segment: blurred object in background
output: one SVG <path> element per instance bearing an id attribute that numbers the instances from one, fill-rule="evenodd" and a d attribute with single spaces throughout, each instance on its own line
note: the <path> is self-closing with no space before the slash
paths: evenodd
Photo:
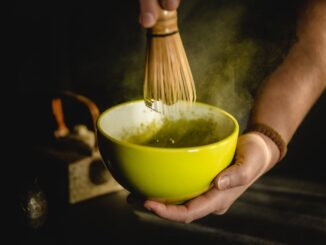
<path id="1" fill-rule="evenodd" d="M 95 103 L 85 96 L 66 91 L 63 95 L 73 99 L 80 103 L 86 105 L 92 117 L 92 123 L 93 131 L 89 130 L 86 125 L 80 124 L 75 125 L 71 133 L 65 123 L 62 104 L 60 98 L 54 98 L 52 101 L 52 108 L 58 127 L 54 134 L 57 140 L 59 148 L 49 148 L 44 150 L 51 155 L 67 164 L 68 192 L 68 197 L 69 203 L 76 203 L 93 197 L 122 189 L 122 188 L 113 178 L 109 172 L 104 166 L 99 154 L 95 139 L 96 121 L 99 115 L 99 110 Z"/>
<path id="2" fill-rule="evenodd" d="M 70 92 L 64 92 L 57 96 L 47 98 L 46 105 L 47 113 L 42 114 L 41 105 L 34 105 L 41 108 L 30 108 L 28 102 L 25 103 L 29 116 L 22 116 L 21 122 L 25 121 L 24 128 L 27 132 L 21 132 L 21 139 L 17 145 L 16 167 L 17 171 L 13 171 L 11 182 L 13 186 L 14 216 L 13 221 L 17 223 L 21 231 L 28 233 L 33 233 L 45 227 L 49 219 L 57 219 L 65 216 L 70 205 L 123 189 L 113 178 L 102 162 L 96 144 L 94 127 L 99 114 L 99 110 L 95 103 L 86 97 Z M 85 120 L 86 113 L 80 113 L 80 105 L 87 108 L 88 112 L 91 116 L 91 120 Z M 86 121 L 84 125 L 73 122 L 68 118 L 74 118 L 78 121 Z M 40 97 L 39 104 L 44 106 L 44 102 Z M 41 115 L 33 117 L 34 113 L 40 113 Z M 48 116 L 51 112 L 51 104 L 53 115 Z"/>

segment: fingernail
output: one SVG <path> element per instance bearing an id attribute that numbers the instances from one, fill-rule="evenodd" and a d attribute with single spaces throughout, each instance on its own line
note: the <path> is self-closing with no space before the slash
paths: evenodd
<path id="1" fill-rule="evenodd" d="M 154 25 L 155 21 L 153 14 L 149 12 L 146 12 L 148 13 L 144 13 L 141 17 L 141 20 L 140 21 L 143 26 L 147 28 L 148 27 L 150 27 Z"/>
<path id="2" fill-rule="evenodd" d="M 227 189 L 229 186 L 230 182 L 230 178 L 227 176 L 222 177 L 219 181 L 218 184 L 219 189 Z"/>
<path id="3" fill-rule="evenodd" d="M 146 203 L 145 202 L 144 206 L 148 211 L 152 211 L 152 208 Z"/>
<path id="4" fill-rule="evenodd" d="M 151 212 L 152 210 L 152 208 L 148 207 L 146 207 L 147 210 Z"/>

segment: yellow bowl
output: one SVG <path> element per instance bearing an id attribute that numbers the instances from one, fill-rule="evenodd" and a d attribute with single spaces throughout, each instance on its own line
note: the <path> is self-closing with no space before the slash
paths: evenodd
<path id="1" fill-rule="evenodd" d="M 121 185 L 129 191 L 145 198 L 166 203 L 181 203 L 203 193 L 208 190 L 214 177 L 231 163 L 235 152 L 239 129 L 239 125 L 235 118 L 228 113 L 214 106 L 197 102 L 194 104 L 182 114 L 182 118 L 194 119 L 211 117 L 217 125 L 223 135 L 223 139 L 207 145 L 182 148 L 164 148 L 140 145 L 131 143 L 123 140 L 124 136 L 127 132 L 140 125 L 148 125 L 152 122 L 162 120 L 162 115 L 151 110 L 145 106 L 144 101 L 140 100 L 125 103 L 115 106 L 103 112 L 98 119 L 97 124 L 97 137 L 100 153 L 106 165 L 113 176 Z"/>

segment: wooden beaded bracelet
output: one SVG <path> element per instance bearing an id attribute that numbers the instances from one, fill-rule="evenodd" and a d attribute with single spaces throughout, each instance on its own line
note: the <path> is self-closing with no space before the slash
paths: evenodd
<path id="1" fill-rule="evenodd" d="M 250 132 L 255 131 L 263 134 L 271 139 L 277 146 L 279 150 L 280 154 L 279 161 L 283 159 L 286 154 L 287 150 L 287 146 L 285 142 L 279 133 L 269 126 L 265 124 L 259 123 L 255 123 L 250 125 L 249 126 L 245 132 Z"/>

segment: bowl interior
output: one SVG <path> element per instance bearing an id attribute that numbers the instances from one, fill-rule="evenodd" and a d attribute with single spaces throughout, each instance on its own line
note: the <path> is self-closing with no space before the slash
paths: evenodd
<path id="1" fill-rule="evenodd" d="M 146 107 L 143 100 L 137 101 L 129 102 L 110 108 L 101 115 L 98 121 L 98 128 L 105 136 L 121 143 L 127 143 L 127 136 L 133 134 L 137 134 L 146 132 L 146 134 L 142 134 L 142 137 L 147 137 L 149 138 L 160 130 L 166 120 L 167 116 L 156 112 Z M 228 136 L 235 130 L 236 124 L 235 120 L 231 115 L 220 109 L 206 104 L 196 103 L 191 106 L 186 105 L 185 103 L 179 102 L 177 106 L 177 113 L 169 113 L 168 116 L 169 120 L 176 121 L 180 119 L 193 120 L 205 118 L 213 121 L 218 129 L 219 138 L 222 139 Z M 155 127 L 151 126 L 149 131 L 149 125 L 155 125 Z"/>

